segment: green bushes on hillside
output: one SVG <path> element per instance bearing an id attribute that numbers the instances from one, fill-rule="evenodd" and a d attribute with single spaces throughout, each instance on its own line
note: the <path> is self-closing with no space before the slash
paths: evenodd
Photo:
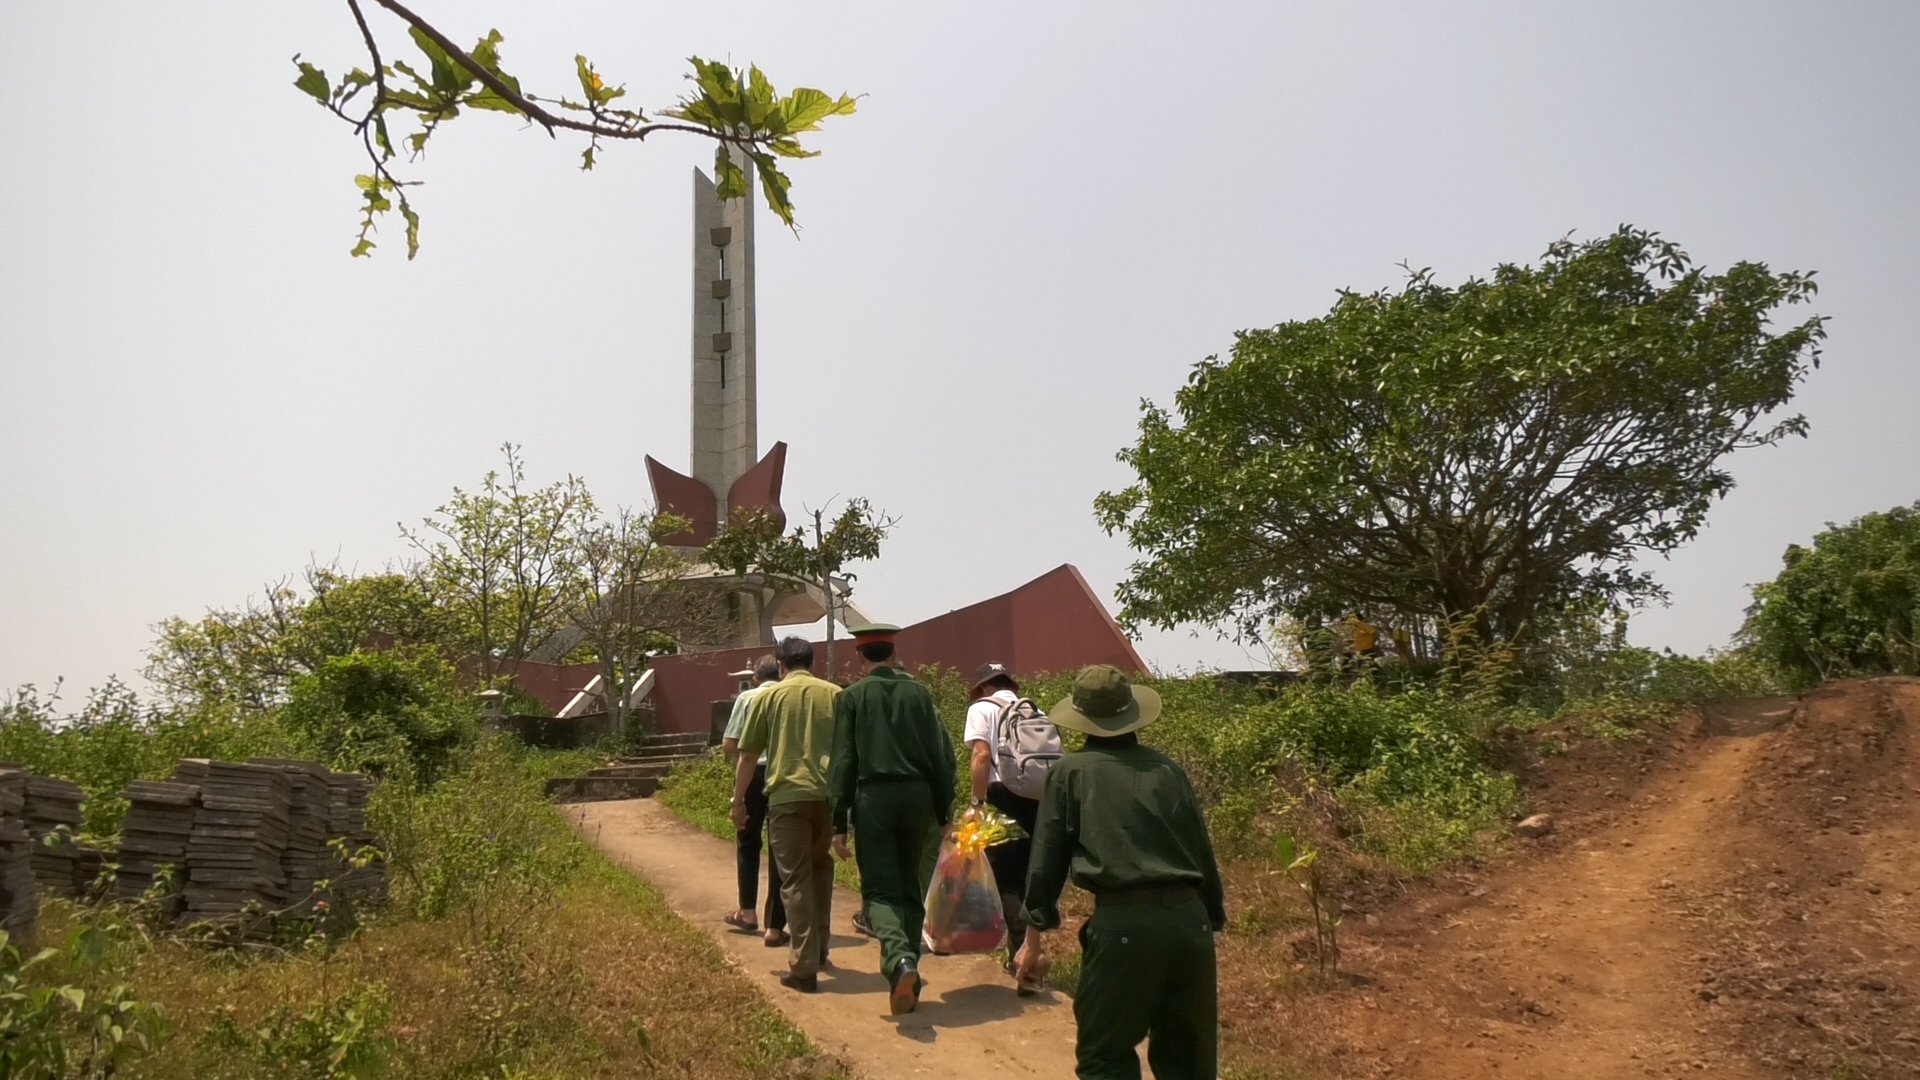
<path id="1" fill-rule="evenodd" d="M 1166 702 L 1163 717 L 1143 733 L 1143 741 L 1169 754 L 1187 771 L 1208 810 L 1215 843 L 1230 855 L 1265 850 L 1270 830 L 1300 795 L 1298 781 L 1309 780 L 1347 806 L 1353 843 L 1408 871 L 1421 872 L 1472 849 L 1478 836 L 1498 825 L 1514 804 L 1514 784 L 1483 753 L 1474 714 L 1465 703 L 1432 691 L 1385 694 L 1366 684 L 1347 688 L 1295 686 L 1270 699 L 1209 678 L 1152 680 Z M 725 813 L 731 793 L 730 769 L 716 756 L 681 769 L 664 784 L 659 797 L 688 820 L 725 839 L 733 834 Z M 921 671 L 955 742 L 961 777 L 956 805 L 967 799 L 967 750 L 960 740 L 968 694 L 964 679 L 952 672 Z M 1041 676 L 1022 686 L 1025 694 L 1049 709 L 1070 691 L 1071 676 Z"/>
<path id="2" fill-rule="evenodd" d="M 39 926 L 44 943 L 85 942 L 85 952 L 28 966 L 20 953 L 0 947 L 0 982 L 20 990 L 12 1007 L 0 1001 L 0 1030 L 32 1032 L 32 1042 L 11 1042 L 0 1071 L 24 1075 L 105 1075 L 55 1066 L 101 1050 L 90 1026 L 99 1008 L 130 1009 L 141 1025 L 113 1048 L 114 1075 L 176 1080 L 267 1077 L 633 1076 L 652 1071 L 661 1060 L 701 1062 L 688 1076 L 729 1080 L 766 1075 L 811 1052 L 808 1042 L 723 964 L 705 936 L 676 918 L 653 891 L 593 853 L 544 798 L 541 781 L 607 751 L 532 752 L 505 736 L 479 734 L 437 660 L 422 656 L 351 654 L 296 680 L 287 707 L 270 711 L 154 708 L 113 684 L 65 716 L 57 699 L 24 688 L 0 704 L 0 758 L 81 783 L 88 796 L 89 828 L 103 834 L 117 830 L 128 780 L 168 776 L 182 755 L 242 760 L 257 755 L 321 757 L 334 767 L 375 767 L 383 774 L 369 808 L 374 833 L 387 855 L 393 903 L 340 935 L 338 910 L 281 920 L 271 948 L 169 934 L 118 907 L 47 903 Z M 678 988 L 666 998 L 649 991 L 661 984 Z"/>
<path id="3" fill-rule="evenodd" d="M 1773 581 L 1756 586 L 1744 634 L 1759 654 L 1807 685 L 1829 678 L 1878 674 L 1920 674 L 1920 503 L 1864 515 L 1843 526 L 1831 525 L 1815 537 L 1811 548 L 1791 545 L 1783 556 L 1784 568 Z"/>
<path id="4" fill-rule="evenodd" d="M 312 672 L 294 679 L 281 717 L 293 737 L 312 754 L 337 769 L 381 775 L 399 765 L 398 755 L 419 781 L 430 783 L 445 772 L 455 750 L 473 739 L 476 721 L 473 701 L 458 692 L 453 668 L 431 649 L 360 651 L 323 660 Z"/>
<path id="5" fill-rule="evenodd" d="M 122 794 L 132 779 L 170 777 L 179 758 L 204 757 L 237 760 L 290 753 L 293 743 L 275 717 L 212 705 L 171 712 L 140 701 L 134 692 L 115 680 L 89 693 L 79 710 L 63 711 L 58 693 L 43 695 L 29 685 L 0 700 L 0 760 L 20 765 L 33 773 L 70 779 L 85 791 L 86 828 L 97 834 L 116 833 L 127 808 Z"/>

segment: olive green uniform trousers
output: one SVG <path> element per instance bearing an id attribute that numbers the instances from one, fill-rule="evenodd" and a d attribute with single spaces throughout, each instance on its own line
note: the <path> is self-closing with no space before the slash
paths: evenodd
<path id="1" fill-rule="evenodd" d="M 1171 894 L 1132 902 L 1126 898 L 1098 899 L 1095 913 L 1081 928 L 1083 966 L 1074 1006 L 1077 1029 L 1077 1076 L 1082 1080 L 1141 1080 L 1137 1046 L 1144 1038 L 1148 1043 L 1148 1060 L 1156 1080 L 1216 1080 L 1218 1063 L 1216 950 L 1208 910 L 1198 891 L 1176 890 Z"/>
<path id="2" fill-rule="evenodd" d="M 939 826 L 924 780 L 871 780 L 858 785 L 853 818 L 859 822 L 856 838 L 856 861 L 860 873 L 862 898 L 867 920 L 882 950 L 882 973 L 892 980 L 903 961 L 919 961 L 925 913 L 924 898 L 934 856 L 930 836 L 937 842 Z"/>

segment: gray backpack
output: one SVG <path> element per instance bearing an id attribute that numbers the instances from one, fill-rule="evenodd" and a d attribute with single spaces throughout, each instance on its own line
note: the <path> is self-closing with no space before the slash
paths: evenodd
<path id="1" fill-rule="evenodd" d="M 999 782 L 1014 794 L 1029 799 L 1038 801 L 1044 791 L 1048 770 L 1065 754 L 1058 728 L 1032 700 L 1023 698 L 1001 706 L 998 724 L 997 761 Z"/>

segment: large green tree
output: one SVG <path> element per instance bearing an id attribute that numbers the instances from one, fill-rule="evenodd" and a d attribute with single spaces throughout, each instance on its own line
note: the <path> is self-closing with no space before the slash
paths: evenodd
<path id="1" fill-rule="evenodd" d="M 416 527 L 401 526 L 401 534 L 423 558 L 413 571 L 424 589 L 450 618 L 455 628 L 445 643 L 476 657 L 484 679 L 507 674 L 539 644 L 567 625 L 565 603 L 579 589 L 582 576 L 580 538 L 598 518 L 595 503 L 583 480 L 571 475 L 540 488 L 529 485 L 518 445 L 503 444 L 504 470 L 488 471 L 475 491 L 456 487 L 451 497 Z"/>
<path id="2" fill-rule="evenodd" d="M 1850 675 L 1894 673 L 1920 676 L 1920 503 L 1865 515 L 1843 526 L 1830 525 L 1807 547 L 1792 545 L 1784 552 L 1782 572 L 1772 581 L 1757 586 L 1743 635 L 1766 659 L 1807 681 Z"/>
<path id="3" fill-rule="evenodd" d="M 1168 409 L 1143 401 L 1138 441 L 1118 456 L 1138 473 L 1134 483 L 1096 499 L 1097 519 L 1140 553 L 1119 593 L 1129 623 L 1227 622 L 1252 637 L 1275 615 L 1313 619 L 1350 611 L 1403 628 L 1471 620 L 1487 637 L 1511 639 L 1543 609 L 1580 599 L 1632 605 L 1663 595 L 1639 558 L 1671 552 L 1697 534 L 1711 505 L 1733 487 L 1725 456 L 1807 431 L 1803 417 L 1777 414 L 1818 360 L 1824 320 L 1779 321 L 1816 291 L 1812 276 L 1746 261 L 1712 274 L 1659 234 L 1625 226 L 1597 240 L 1554 242 L 1535 265 L 1509 265 L 1449 287 L 1423 269 L 1394 291 L 1343 292 L 1326 316 L 1238 333 L 1230 359 L 1198 363 Z"/>
<path id="4" fill-rule="evenodd" d="M 449 34 L 396 0 L 345 0 L 365 48 L 364 66 L 355 65 L 336 78 L 296 55 L 294 85 L 352 128 L 368 160 L 368 172 L 355 177 L 363 217 L 352 255 L 365 257 L 375 250 L 374 232 L 379 218 L 397 208 L 404 221 L 409 259 L 418 252 L 420 221 L 407 193 L 420 182 L 402 178 L 393 170 L 401 148 L 416 160 L 437 130 L 466 112 L 506 113 L 555 137 L 565 132 L 585 139 L 580 168 L 591 170 L 605 140 L 639 142 L 661 133 L 691 134 L 716 141 L 715 180 L 721 198 L 745 197 L 750 185 L 736 153 L 757 173 L 766 203 L 789 227 L 795 223 L 789 181 L 779 161 L 818 156 L 800 141 L 826 119 L 855 112 L 855 98 L 803 87 L 781 95 L 757 67 L 739 68 L 691 57 L 690 90 L 671 106 L 647 112 L 625 101 L 625 86 L 609 84 L 585 55 L 575 55 L 572 70 L 578 90 L 549 97 L 532 92 L 503 66 L 501 32 L 492 29 L 465 50 Z M 406 44 L 389 38 L 367 10 L 382 11 L 406 27 Z"/>
<path id="5" fill-rule="evenodd" d="M 573 559 L 577 570 L 570 589 L 561 598 L 560 613 L 567 627 L 542 647 L 550 651 L 558 646 L 590 653 L 599 668 L 605 705 L 616 731 L 627 732 L 631 711 L 629 699 L 653 657 L 689 647 L 723 642 L 731 627 L 724 598 L 695 577 L 699 566 L 685 553 L 662 540 L 687 528 L 687 521 L 669 514 L 622 510 L 587 523 L 573 538 Z"/>
<path id="6" fill-rule="evenodd" d="M 170 618 L 155 626 L 156 639 L 148 654 L 147 678 L 176 704 L 228 704 L 256 710 L 281 704 L 293 679 L 314 671 L 327 659 L 353 652 L 380 638 L 435 644 L 450 636 L 453 624 L 411 574 L 390 571 L 357 577 L 335 566 L 314 565 L 298 580 L 287 578 L 268 586 L 260 597 L 234 607 L 212 609 L 198 619 Z"/>

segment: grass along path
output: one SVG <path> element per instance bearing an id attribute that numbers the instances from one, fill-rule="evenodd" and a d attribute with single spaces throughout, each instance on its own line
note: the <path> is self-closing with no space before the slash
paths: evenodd
<path id="1" fill-rule="evenodd" d="M 644 877 L 673 911 L 706 932 L 757 988 L 825 1054 L 844 1060 L 862 1075 L 877 1077 L 985 1076 L 1055 1080 L 1073 1074 L 1074 1023 L 1069 1000 L 1056 994 L 1020 1000 L 995 960 L 982 957 L 928 957 L 922 966 L 928 987 L 918 1012 L 898 1019 L 889 1017 L 877 946 L 854 932 L 850 923 L 859 898 L 847 889 L 835 891 L 832 969 L 822 974 L 821 993 L 807 997 L 781 988 L 776 980 L 786 965 L 786 951 L 766 949 L 757 936 L 731 932 L 720 920 L 735 903 L 734 847 L 685 822 L 652 799 L 580 804 L 565 809 L 576 829 L 616 863 Z"/>
<path id="2" fill-rule="evenodd" d="M 518 1080 L 602 1080 L 667 1074 L 692 1080 L 752 1080 L 776 1075 L 791 1080 L 836 1080 L 843 1073 L 813 1059 L 813 1046 L 734 971 L 718 948 L 670 911 L 658 892 L 595 855 L 549 904 L 525 914 L 534 932 L 532 950 L 509 968 L 471 958 L 458 922 L 390 919 L 377 922 L 325 963 L 313 958 L 223 960 L 184 942 L 163 938 L 127 972 L 139 998 L 161 1004 L 170 1019 L 173 1035 L 157 1053 L 134 1063 L 124 1075 L 155 1080 L 251 1080 L 312 1075 L 285 1057 L 291 1046 L 236 1048 L 217 1037 L 226 1016 L 242 1031 L 254 1031 L 276 1005 L 304 1011 L 336 995 L 377 987 L 389 1010 L 393 1050 L 371 1075 L 426 1080 L 510 1076 Z M 63 931 L 55 904 L 49 941 Z"/>

